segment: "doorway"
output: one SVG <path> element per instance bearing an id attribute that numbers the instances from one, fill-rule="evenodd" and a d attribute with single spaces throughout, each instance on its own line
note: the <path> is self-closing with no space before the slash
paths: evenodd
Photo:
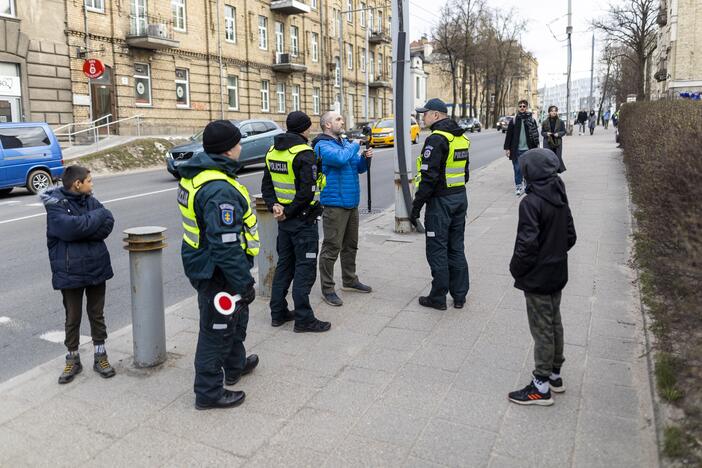
<path id="1" fill-rule="evenodd" d="M 90 80 L 91 85 L 92 107 L 92 121 L 111 114 L 110 121 L 117 120 L 114 93 L 113 72 L 111 67 L 105 65 L 105 71 L 99 78 Z M 101 127 L 98 132 L 103 135 L 108 133 L 108 127 Z M 116 133 L 116 127 L 114 126 L 109 128 L 109 132 Z M 101 125 L 108 122 L 105 120 L 98 123 Z"/>

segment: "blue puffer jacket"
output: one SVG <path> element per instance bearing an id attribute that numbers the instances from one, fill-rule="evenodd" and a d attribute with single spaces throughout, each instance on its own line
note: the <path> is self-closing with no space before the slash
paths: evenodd
<path id="1" fill-rule="evenodd" d="M 53 188 L 39 195 L 47 210 L 47 240 L 52 276 L 53 289 L 66 289 L 83 287 L 100 284 L 113 277 L 109 253 L 104 241 L 110 234 L 114 226 L 114 219 L 110 211 L 91 195 L 83 195 L 71 192 L 62 188 Z"/>
<path id="2" fill-rule="evenodd" d="M 346 140 L 341 141 L 327 135 L 321 134 L 312 143 L 317 156 L 322 159 L 322 170 L 326 177 L 326 187 L 321 191 L 320 200 L 322 205 L 346 208 L 354 208 L 358 206 L 360 201 L 360 187 L 358 174 L 365 173 L 367 169 L 366 158 L 359 156 L 360 144 Z"/>

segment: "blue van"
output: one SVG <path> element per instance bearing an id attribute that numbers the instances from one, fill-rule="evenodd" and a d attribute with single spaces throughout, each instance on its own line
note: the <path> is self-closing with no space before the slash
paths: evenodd
<path id="1" fill-rule="evenodd" d="M 31 193 L 35 194 L 47 188 L 63 174 L 64 169 L 60 145 L 49 125 L 45 123 L 25 122 L 21 123 L 0 123 L 0 196 L 9 194 L 14 187 L 26 187 Z"/>

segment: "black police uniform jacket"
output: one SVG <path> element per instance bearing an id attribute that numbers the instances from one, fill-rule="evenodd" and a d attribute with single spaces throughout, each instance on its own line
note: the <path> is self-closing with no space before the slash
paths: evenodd
<path id="1" fill-rule="evenodd" d="M 422 172 L 422 179 L 416 190 L 412 210 L 418 214 L 424 204 L 432 197 L 438 197 L 458 193 L 465 192 L 465 186 L 447 187 L 445 173 L 449 150 L 449 142 L 443 135 L 431 134 L 426 140 L 422 152 L 423 163 L 428 165 L 427 170 Z M 447 132 L 457 136 L 462 136 L 466 132 L 452 120 L 447 118 L 434 123 L 431 127 L 432 131 L 437 130 Z M 465 165 L 465 180 L 468 181 L 469 175 L 469 164 Z"/>
<path id="2" fill-rule="evenodd" d="M 321 204 L 309 205 L 313 202 L 315 193 L 313 189 L 316 184 L 317 175 L 322 172 L 321 162 L 311 150 L 298 153 L 294 159 L 292 165 L 295 176 L 295 185 L 296 193 L 292 202 L 287 205 L 283 205 L 286 221 L 297 218 L 306 221 L 312 222 L 320 216 L 322 212 Z M 301 144 L 309 144 L 308 140 L 300 134 L 291 132 L 277 135 L 274 139 L 274 149 L 279 150 L 286 150 Z M 268 208 L 272 212 L 273 204 L 278 203 L 270 173 L 266 164 L 264 171 L 261 188 L 262 196 Z"/>
<path id="3" fill-rule="evenodd" d="M 181 249 L 181 256 L 186 276 L 192 280 L 204 280 L 212 278 L 216 267 L 222 272 L 228 284 L 237 292 L 242 294 L 255 284 L 249 269 L 253 266 L 253 258 L 246 255 L 240 244 L 240 237 L 243 231 L 243 216 L 247 209 L 249 201 L 227 181 L 215 180 L 207 183 L 197 192 L 194 202 L 197 223 L 200 229 L 200 247 L 195 249 L 183 241 Z M 180 176 L 191 179 L 204 170 L 212 169 L 221 171 L 233 178 L 241 166 L 238 162 L 223 156 L 201 152 L 196 154 L 189 160 L 178 168 Z M 224 222 L 223 210 L 231 212 L 233 206 L 234 220 Z M 227 234 L 237 234 L 233 236 Z"/>

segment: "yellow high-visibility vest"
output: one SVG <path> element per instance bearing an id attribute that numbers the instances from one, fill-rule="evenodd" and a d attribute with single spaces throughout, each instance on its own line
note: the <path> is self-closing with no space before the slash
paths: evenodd
<path id="1" fill-rule="evenodd" d="M 266 156 L 266 165 L 269 171 L 274 187 L 276 197 L 279 203 L 283 205 L 287 205 L 293 202 L 296 193 L 295 182 L 296 178 L 293 169 L 293 161 L 297 154 L 303 151 L 314 151 L 309 145 L 304 144 L 300 144 L 285 150 L 276 150 L 272 145 Z M 326 185 L 326 176 L 319 170 L 314 188 L 314 199 L 311 205 L 315 205 L 319 203 L 320 193 Z"/>
<path id="2" fill-rule="evenodd" d="M 445 131 L 435 130 L 431 134 L 438 134 L 443 136 L 449 141 L 449 152 L 446 163 L 445 178 L 447 187 L 458 187 L 463 185 L 467 182 L 465 176 L 465 168 L 469 161 L 469 156 L 470 140 L 463 135 L 457 136 Z M 416 160 L 416 168 L 415 185 L 418 186 L 421 180 L 421 173 L 422 169 L 427 169 L 426 164 L 422 164 L 423 156 L 421 153 Z"/>

